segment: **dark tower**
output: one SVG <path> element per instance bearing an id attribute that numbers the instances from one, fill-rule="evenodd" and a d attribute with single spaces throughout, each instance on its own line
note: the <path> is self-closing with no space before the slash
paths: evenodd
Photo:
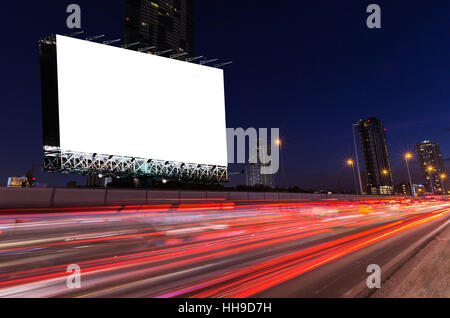
<path id="1" fill-rule="evenodd" d="M 443 194 L 449 190 L 447 186 L 447 178 L 443 158 L 440 149 L 439 145 L 435 142 L 431 141 L 424 141 L 416 146 L 420 166 L 425 185 L 428 192 L 434 194 Z"/>
<path id="2" fill-rule="evenodd" d="M 361 120 L 358 124 L 358 128 L 361 146 L 366 173 L 367 192 L 370 194 L 393 194 L 393 181 L 392 172 L 388 149 L 386 139 L 385 130 L 380 120 L 376 118 L 370 118 L 367 120 Z"/>
<path id="3" fill-rule="evenodd" d="M 129 44 L 137 42 L 142 42 L 133 48 L 139 48 L 155 46 L 157 50 L 161 50 L 173 49 L 173 54 L 187 52 L 190 56 L 194 55 L 195 36 L 194 23 L 194 17 L 195 13 L 194 6 L 194 0 L 126 0 L 126 11 L 124 33 L 124 44 Z"/>

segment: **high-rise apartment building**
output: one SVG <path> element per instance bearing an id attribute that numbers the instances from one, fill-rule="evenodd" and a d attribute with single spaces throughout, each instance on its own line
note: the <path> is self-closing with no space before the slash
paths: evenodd
<path id="1" fill-rule="evenodd" d="M 194 6 L 194 0 L 126 0 L 126 9 L 124 33 L 124 44 L 129 44 L 137 42 L 142 42 L 132 48 L 139 48 L 156 46 L 156 49 L 161 51 L 171 49 L 173 54 L 186 52 L 191 55 L 194 55 L 195 36 L 194 23 L 194 17 L 195 13 Z"/>
<path id="2" fill-rule="evenodd" d="M 261 185 L 269 187 L 275 187 L 275 173 L 271 174 L 262 174 L 261 172 L 265 167 L 266 169 L 271 165 L 262 163 L 260 159 L 260 154 L 266 154 L 271 153 L 271 143 L 267 144 L 266 140 L 259 140 L 258 145 L 254 154 L 257 158 L 250 158 L 252 162 L 257 162 L 255 163 L 248 163 L 246 166 L 246 185 L 251 187 Z"/>
<path id="3" fill-rule="evenodd" d="M 447 178 L 443 158 L 440 149 L 439 145 L 435 142 L 426 140 L 416 145 L 417 153 L 420 166 L 425 185 L 428 192 L 434 194 L 442 194 L 447 193 L 448 189 L 447 182 Z"/>
<path id="4" fill-rule="evenodd" d="M 393 193 L 393 178 L 385 131 L 382 122 L 376 118 L 370 118 L 367 120 L 362 120 L 358 123 L 358 127 L 360 142 L 366 173 L 367 194 L 384 194 L 389 195 Z"/>

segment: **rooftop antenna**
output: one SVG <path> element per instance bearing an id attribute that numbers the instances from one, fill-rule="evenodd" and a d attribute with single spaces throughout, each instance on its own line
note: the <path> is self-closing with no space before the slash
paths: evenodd
<path id="1" fill-rule="evenodd" d="M 96 40 L 105 36 L 106 35 L 100 35 L 96 36 L 88 37 L 85 39 L 88 41 L 92 41 Z"/>
<path id="2" fill-rule="evenodd" d="M 185 53 L 181 53 L 170 55 L 171 60 L 172 59 L 184 56 L 188 54 L 187 52 L 183 52 Z"/>
<path id="3" fill-rule="evenodd" d="M 205 65 L 209 63 L 215 62 L 219 60 L 218 58 L 214 59 L 213 59 L 201 61 L 200 62 L 199 64 L 201 65 Z"/>
<path id="4" fill-rule="evenodd" d="M 122 45 L 122 48 L 126 49 L 139 44 L 142 42 L 136 42 L 134 43 L 133 43 Z"/>
<path id="5" fill-rule="evenodd" d="M 108 45 L 115 43 L 120 41 L 122 39 L 114 39 L 116 40 L 112 40 L 104 41 L 103 44 Z"/>
<path id="6" fill-rule="evenodd" d="M 149 46 L 151 47 L 140 48 L 139 47 L 138 52 L 147 52 L 154 48 L 156 48 L 156 46 Z"/>
<path id="7" fill-rule="evenodd" d="M 228 62 L 221 63 L 219 64 L 215 64 L 214 67 L 219 68 L 223 67 L 227 65 L 229 65 L 233 63 L 234 62 L 230 61 Z"/>
<path id="8" fill-rule="evenodd" d="M 169 50 L 162 51 L 154 53 L 154 55 L 159 56 L 170 52 L 174 50 L 173 49 L 169 49 Z"/>
<path id="9" fill-rule="evenodd" d="M 196 56 L 198 57 L 194 57 L 188 58 L 184 61 L 188 62 L 192 62 L 199 59 L 204 58 L 204 56 Z"/>

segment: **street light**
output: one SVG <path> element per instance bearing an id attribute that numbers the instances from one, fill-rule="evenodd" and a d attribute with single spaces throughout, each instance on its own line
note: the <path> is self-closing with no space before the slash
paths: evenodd
<path id="1" fill-rule="evenodd" d="M 410 172 L 409 163 L 409 159 L 410 161 L 413 157 L 414 156 L 410 153 L 406 153 L 405 155 L 405 159 L 408 173 L 409 180 L 411 191 L 411 196 L 414 196 L 414 193 L 412 181 Z"/>
<path id="2" fill-rule="evenodd" d="M 347 161 L 347 165 L 351 167 L 352 167 L 354 179 L 355 184 L 356 194 L 358 194 L 358 187 L 356 175 L 354 161 L 353 159 L 348 159 Z"/>
<path id="3" fill-rule="evenodd" d="M 441 177 L 441 182 L 443 191 L 443 195 L 446 195 L 446 192 L 445 181 L 447 177 L 446 174 L 442 173 L 440 177 Z"/>
<path id="4" fill-rule="evenodd" d="M 363 190 L 361 177 L 361 173 L 359 164 L 359 160 L 357 147 L 356 140 L 356 135 L 355 128 L 358 128 L 359 124 L 357 123 L 352 125 L 352 129 L 354 146 L 355 155 L 357 171 L 358 173 L 359 187 L 361 195 L 363 194 Z"/>
<path id="5" fill-rule="evenodd" d="M 432 194 L 435 195 L 435 191 L 434 186 L 433 177 L 431 173 L 435 170 L 433 166 L 428 166 L 427 169 L 430 180 L 431 190 L 432 188 Z"/>
<path id="6" fill-rule="evenodd" d="M 276 144 L 279 148 L 280 152 L 280 163 L 282 171 L 282 186 L 284 187 L 286 186 L 285 177 L 284 165 L 283 161 L 282 144 L 282 140 L 279 138 L 275 140 L 275 146 Z"/>
<path id="7" fill-rule="evenodd" d="M 382 170 L 382 172 L 383 175 L 388 175 L 389 173 L 390 172 L 386 169 Z"/>

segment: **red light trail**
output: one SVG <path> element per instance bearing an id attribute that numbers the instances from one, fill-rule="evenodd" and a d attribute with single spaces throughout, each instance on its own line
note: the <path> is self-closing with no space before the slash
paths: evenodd
<path id="1" fill-rule="evenodd" d="M 17 297 L 200 297 L 246 297 L 261 296 L 275 288 L 309 273 L 318 273 L 329 264 L 338 262 L 351 254 L 364 253 L 368 247 L 391 239 L 414 234 L 415 230 L 449 219 L 450 203 L 436 200 L 422 201 L 398 200 L 363 202 L 327 201 L 317 202 L 259 203 L 237 204 L 226 202 L 196 202 L 174 206 L 167 205 L 94 208 L 34 209 L 1 211 L 0 216 L 0 296 Z M 79 290 L 68 289 L 65 283 L 68 274 L 66 269 L 72 263 L 81 267 L 83 287 Z"/>

